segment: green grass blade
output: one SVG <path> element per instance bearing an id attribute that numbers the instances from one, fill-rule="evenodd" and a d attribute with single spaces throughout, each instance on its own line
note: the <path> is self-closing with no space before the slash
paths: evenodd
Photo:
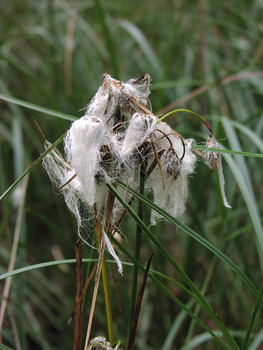
<path id="1" fill-rule="evenodd" d="M 209 348 L 214 349 L 214 347 L 207 345 L 207 347 L 205 347 L 204 343 L 206 343 L 212 340 L 211 335 L 207 333 L 203 333 L 196 336 L 185 346 L 185 345 L 180 348 L 179 350 L 184 350 L 201 349 L 199 348 L 204 349 Z M 233 330 L 232 332 L 235 337 L 239 337 L 239 338 L 243 337 L 244 333 L 245 332 L 239 331 L 237 331 Z M 220 331 L 216 331 L 214 332 L 217 337 L 223 337 L 222 333 Z"/>
<path id="2" fill-rule="evenodd" d="M 165 218 L 177 226 L 209 250 L 223 261 L 229 266 L 237 273 L 253 292 L 258 298 L 258 293 L 257 289 L 252 282 L 235 263 L 211 243 L 189 227 L 177 219 L 173 217 L 157 206 L 151 201 L 147 198 L 142 196 L 136 191 L 130 188 L 126 185 L 120 182 L 117 183 L 124 188 L 133 195 L 137 198 L 141 200 L 147 205 L 158 212 Z"/>
<path id="3" fill-rule="evenodd" d="M 11 103 L 30 109 L 41 113 L 50 115 L 61 119 L 73 121 L 77 119 L 76 117 L 63 113 L 49 109 L 49 108 L 39 106 L 35 104 L 31 103 L 21 100 L 8 96 L 3 96 L 5 95 L 0 94 L 0 99 L 7 102 Z"/>
<path id="4" fill-rule="evenodd" d="M 239 130 L 244 134 L 257 146 L 261 153 L 262 152 L 263 154 L 263 142 L 262 140 L 256 133 L 246 126 L 236 121 L 229 120 L 227 121 L 233 125 L 233 126 Z"/>
<path id="5" fill-rule="evenodd" d="M 45 262 L 31 265 L 20 268 L 14 270 L 0 275 L 0 281 L 12 276 L 18 275 L 23 273 L 28 272 L 35 270 L 57 266 L 67 264 L 74 264 L 76 263 L 76 259 L 65 259 L 61 260 L 58 260 Z M 182 284 L 181 283 L 158 271 L 151 269 L 150 268 L 151 273 L 162 278 L 175 285 L 179 288 L 183 290 L 189 295 L 193 298 L 196 298 L 194 294 Z M 83 263 L 94 263 L 98 262 L 98 258 L 84 258 L 82 259 Z M 132 263 L 123 261 L 122 264 L 131 268 L 135 265 Z M 106 260 L 107 265 L 108 264 L 115 264 L 117 263 L 113 260 Z"/>
<path id="6" fill-rule="evenodd" d="M 132 281 L 131 290 L 130 308 L 129 311 L 130 315 L 129 316 L 129 320 L 127 330 L 127 339 L 129 339 L 135 307 L 137 296 L 138 273 L 138 266 L 134 265 Z M 141 242 L 142 230 L 141 226 L 137 224 L 136 229 L 135 249 L 134 254 L 135 259 L 138 260 L 140 259 Z M 140 192 L 143 196 L 144 193 L 145 187 L 145 178 L 146 177 L 141 174 L 140 179 Z M 140 200 L 138 207 L 138 216 L 142 221 L 143 219 L 143 204 Z M 127 342 L 127 348 L 128 350 L 128 346 L 129 342 Z"/>
<path id="7" fill-rule="evenodd" d="M 222 346 L 222 348 L 229 350 L 229 349 L 215 334 L 204 322 L 200 319 L 183 303 L 164 286 L 153 274 L 151 271 L 148 276 L 154 283 L 178 305 L 189 315 L 203 328 Z M 114 242 L 120 249 L 140 270 L 144 272 L 145 271 L 145 267 L 137 260 L 116 240 L 112 237 L 112 239 Z"/>
<path id="8" fill-rule="evenodd" d="M 255 322 L 260 306 L 263 295 L 263 285 L 262 285 L 260 293 L 256 304 L 255 307 L 253 314 L 251 318 L 251 321 L 249 325 L 245 339 L 244 344 L 242 348 L 242 350 L 247 350 L 249 342 L 249 341 L 253 327 L 255 323 Z"/>
<path id="9" fill-rule="evenodd" d="M 257 246 L 259 257 L 261 258 L 262 272 L 263 270 L 263 263 L 262 259 L 263 255 L 263 234 L 261 222 L 255 198 L 253 194 L 250 189 L 252 185 L 247 183 L 242 170 L 239 166 L 229 154 L 227 155 L 225 154 L 224 158 L 228 164 L 238 184 L 249 213 L 255 232 L 257 240 Z"/>
<path id="10" fill-rule="evenodd" d="M 141 226 L 144 231 L 152 241 L 157 247 L 163 255 L 171 264 L 179 274 L 181 277 L 190 288 L 194 292 L 198 298 L 200 303 L 210 316 L 222 332 L 229 343 L 233 349 L 239 349 L 237 344 L 222 322 L 221 321 L 205 298 L 199 291 L 194 284 L 172 257 L 145 224 L 137 215 L 129 205 L 120 195 L 112 185 L 107 185 L 110 189 L 115 195 L 117 198 L 128 211 L 137 223 Z"/>

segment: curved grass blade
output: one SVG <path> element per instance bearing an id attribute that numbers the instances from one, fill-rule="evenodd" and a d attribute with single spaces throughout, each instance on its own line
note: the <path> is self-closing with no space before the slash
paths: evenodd
<path id="1" fill-rule="evenodd" d="M 0 275 L 0 281 L 12 276 L 18 275 L 22 273 L 28 272 L 39 269 L 44 268 L 56 266 L 66 264 L 74 264 L 76 263 L 76 259 L 62 259 L 64 260 L 59 260 L 40 263 L 20 268 L 17 269 Z M 160 277 L 167 280 L 168 281 L 183 290 L 193 298 L 196 298 L 194 294 L 182 284 L 176 281 L 168 276 L 163 274 L 158 271 L 151 269 L 150 268 L 151 273 Z M 86 263 L 97 263 L 99 259 L 95 258 L 83 258 L 82 261 Z M 122 265 L 128 266 L 132 268 L 135 264 L 123 261 Z M 112 260 L 106 260 L 106 263 L 111 264 L 116 264 L 116 262 Z"/>
<path id="2" fill-rule="evenodd" d="M 254 192 L 249 171 L 245 162 L 243 158 L 238 158 L 236 157 L 234 162 L 233 158 L 228 154 L 225 158 L 239 186 L 240 190 L 242 194 L 248 210 L 254 229 L 256 237 L 257 243 L 258 254 L 260 259 L 261 265 L 261 269 L 263 272 L 263 231 L 257 206 Z M 229 140 L 231 147 L 238 150 L 241 150 L 241 148 L 237 135 L 228 119 L 224 117 L 221 121 Z"/>
<path id="3" fill-rule="evenodd" d="M 259 257 L 261 260 L 261 267 L 263 271 L 263 232 L 261 222 L 258 211 L 256 203 L 254 196 L 250 190 L 251 182 L 249 186 L 244 177 L 244 173 L 229 154 L 224 156 L 238 184 L 243 197 L 247 207 L 254 229 L 256 236 L 257 242 L 257 246 Z"/>
<path id="4" fill-rule="evenodd" d="M 20 268 L 17 269 L 10 272 L 5 273 L 1 275 L 0 276 L 0 280 L 3 280 L 7 278 L 15 275 L 19 275 L 19 274 L 37 269 L 43 268 L 60 265 L 67 264 L 71 264 L 76 263 L 76 259 L 66 259 L 64 260 L 60 260 L 47 262 L 41 263 L 36 264 Z M 83 259 L 83 261 L 90 262 L 94 262 L 97 260 L 95 259 Z"/>
<path id="5" fill-rule="evenodd" d="M 171 264 L 179 274 L 184 281 L 196 295 L 200 303 L 210 316 L 222 332 L 232 349 L 239 349 L 239 347 L 218 316 L 204 297 L 200 292 L 195 285 L 185 273 L 182 269 L 175 261 L 165 248 L 160 242 L 148 228 L 145 224 L 137 215 L 126 201 L 122 197 L 116 189 L 110 184 L 107 185 L 113 193 L 114 193 L 116 197 L 128 211 L 133 218 L 142 228 L 147 235 L 156 246 L 163 255 Z"/>
<path id="6" fill-rule="evenodd" d="M 203 328 L 221 345 L 223 349 L 229 350 L 229 349 L 216 335 L 204 322 L 200 319 L 183 303 L 173 294 L 171 293 L 169 289 L 168 289 L 156 278 L 152 272 L 151 271 L 148 275 L 149 278 L 165 293 L 180 307 L 189 315 Z M 145 272 L 145 267 L 128 252 L 117 240 L 112 237 L 113 242 L 117 245 L 120 249 L 129 259 L 131 261 L 142 271 Z M 232 348 L 236 350 L 236 347 Z M 237 349 L 239 349 L 238 346 Z"/>
<path id="7" fill-rule="evenodd" d="M 177 219 L 173 217 L 157 206 L 151 201 L 147 198 L 142 196 L 136 191 L 132 189 L 123 183 L 118 180 L 118 184 L 137 198 L 143 201 L 147 205 L 158 212 L 165 218 L 180 228 L 186 233 L 196 240 L 198 242 L 208 249 L 217 256 L 229 266 L 237 273 L 253 292 L 258 298 L 258 293 L 257 289 L 252 282 L 235 263 L 211 243 L 189 227 Z"/>
<path id="8" fill-rule="evenodd" d="M 154 252 L 152 249 L 150 257 L 148 260 L 146 268 L 143 277 L 139 291 L 137 298 L 137 300 L 133 315 L 132 326 L 131 326 L 128 344 L 127 350 L 133 350 L 134 348 L 134 342 L 135 340 L 139 317 L 141 309 L 143 297 L 149 272 Z"/>
<path id="9" fill-rule="evenodd" d="M 209 348 L 209 347 L 210 346 L 205 347 L 204 343 L 206 343 L 212 340 L 211 335 L 207 333 L 203 333 L 196 336 L 186 345 L 182 346 L 179 350 L 187 350 Z M 232 330 L 233 335 L 236 337 L 242 338 L 244 334 L 244 333 L 245 332 L 241 331 Z M 222 333 L 220 331 L 216 331 L 214 332 L 217 337 L 223 337 Z M 212 345 L 210 348 L 213 348 Z"/>
<path id="10" fill-rule="evenodd" d="M 251 333 L 257 316 L 259 309 L 262 297 L 263 297 L 263 285 L 262 285 L 260 293 L 256 304 L 255 307 L 253 314 L 251 318 L 251 321 L 249 325 L 245 339 L 244 344 L 242 348 L 242 350 L 246 350 L 248 347 L 248 345 Z"/>
<path id="11" fill-rule="evenodd" d="M 131 331 L 133 316 L 135 308 L 136 298 L 137 293 L 138 275 L 138 269 L 136 265 L 135 264 L 133 271 L 131 290 L 131 295 L 129 313 L 129 320 L 127 328 L 127 339 L 129 336 Z M 134 256 L 136 260 L 139 260 L 141 247 L 141 241 L 142 231 L 141 227 L 138 225 L 136 226 L 136 230 L 135 247 Z M 145 186 L 145 175 L 144 177 L 141 171 L 139 190 L 142 195 L 144 194 Z M 139 202 L 138 209 L 138 215 L 143 221 L 143 207 L 142 202 Z"/>
<path id="12" fill-rule="evenodd" d="M 46 114 L 63 119 L 73 121 L 77 119 L 76 117 L 67 114 L 52 110 L 48 108 L 39 106 L 35 104 L 31 103 L 21 100 L 8 96 L 3 96 L 5 95 L 0 94 L 0 99 L 5 101 L 11 103 L 24 107 L 29 109 L 34 110 L 41 113 Z"/>
<path id="13" fill-rule="evenodd" d="M 249 128 L 242 124 L 236 121 L 228 120 L 228 123 L 231 123 L 234 127 L 238 129 L 243 133 L 250 138 L 253 143 L 257 146 L 261 153 L 262 152 L 263 154 L 263 142 L 261 138 L 253 131 Z"/>

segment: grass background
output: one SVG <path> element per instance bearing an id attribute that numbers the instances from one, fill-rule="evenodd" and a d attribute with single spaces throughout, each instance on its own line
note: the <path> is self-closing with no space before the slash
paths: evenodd
<path id="1" fill-rule="evenodd" d="M 263 127 L 262 108 L 263 74 L 262 1 L 166 1 L 97 1 L 1 1 L 0 6 L 0 183 L 1 195 L 43 151 L 42 141 L 36 131 L 31 118 L 35 117 L 49 141 L 54 142 L 70 126 L 70 121 L 40 111 L 41 106 L 79 118 L 101 83 L 102 75 L 106 72 L 123 81 L 149 72 L 152 79 L 150 99 L 156 114 L 176 108 L 188 108 L 204 116 L 209 122 L 222 147 L 241 152 L 263 154 Z M 262 283 L 263 256 L 262 209 L 262 158 L 229 153 L 223 156 L 227 195 L 233 210 L 223 208 L 216 176 L 199 161 L 195 176 L 189 180 L 189 194 L 186 213 L 181 220 L 209 241 L 236 263 L 259 291 Z M 4 274 L 7 270 L 15 230 L 19 233 L 19 244 L 16 256 L 16 268 L 54 260 L 71 259 L 75 257 L 76 223 L 63 201 L 53 188 L 43 168 L 39 165 L 30 172 L 24 203 L 19 206 L 19 199 L 23 191 L 21 183 L 0 202 L 0 273 Z M 73 347 L 73 323 L 67 326 L 67 321 L 75 305 L 75 268 L 73 264 L 64 264 L 20 273 L 13 277 L 2 335 L 3 342 L 14 349 L 69 349 Z M 238 343 L 243 348 L 257 299 L 239 276 L 205 247 L 170 223 L 160 222 L 152 231 L 205 296 Z M 150 280 L 146 289 L 136 341 L 136 349 L 212 349 L 222 349 L 198 324 L 194 322 Z M 196 305 L 194 299 L 174 283 L 182 280 L 157 249 L 154 256 L 152 267 L 170 278 L 165 286 L 212 329 L 216 326 L 207 313 Z M 120 311 L 112 291 L 114 331 L 117 338 L 126 346 L 126 327 L 128 316 L 129 285 L 132 277 L 132 268 L 126 265 L 123 277 L 116 275 L 118 290 L 122 307 Z M 207 132 L 198 120 L 182 113 L 169 119 L 175 130 L 185 137 L 194 137 L 199 144 L 205 141 Z M 107 335 L 103 293 L 100 289 L 92 335 Z M 262 310 L 260 306 L 248 344 L 250 349 L 263 349 Z M 128 239 L 123 243 L 128 251 L 133 252 L 136 223 L 127 215 L 121 229 Z M 145 265 L 153 243 L 143 234 L 141 261 Z M 8 96 L 40 106 L 37 111 L 9 101 L 2 96 Z M 90 250 L 83 246 L 85 259 L 90 256 Z M 145 222 L 148 223 L 149 208 L 145 206 Z M 87 301 L 92 293 L 91 287 L 87 295 Z M 2 293 L 5 279 L 0 284 Z"/>

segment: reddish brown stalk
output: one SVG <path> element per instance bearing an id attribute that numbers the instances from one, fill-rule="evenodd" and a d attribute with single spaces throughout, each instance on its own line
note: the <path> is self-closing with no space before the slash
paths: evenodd
<path id="1" fill-rule="evenodd" d="M 81 294 L 77 301 L 73 311 L 72 312 L 70 317 L 67 323 L 68 324 L 70 324 L 75 313 L 79 305 L 82 301 L 85 293 L 95 273 L 97 267 L 97 263 L 95 264 L 94 264 L 93 268 L 85 284 Z"/>
<path id="2" fill-rule="evenodd" d="M 35 118 L 36 117 L 32 117 L 33 123 L 34 121 L 35 126 L 39 133 L 43 141 L 46 142 L 46 139 L 40 127 Z"/>
<path id="3" fill-rule="evenodd" d="M 131 330 L 129 338 L 128 349 L 129 350 L 134 350 L 134 344 L 136 333 L 141 306 L 144 292 L 148 275 L 151 263 L 153 256 L 154 252 L 152 249 L 150 257 L 147 264 L 144 274 L 140 289 L 138 294 L 137 301 L 134 313 Z"/>
<path id="4" fill-rule="evenodd" d="M 75 312 L 75 319 L 74 340 L 74 350 L 81 350 L 81 346 L 82 316 L 82 298 L 80 302 L 78 302 L 82 294 L 82 244 L 80 240 L 79 239 L 76 243 L 76 298 L 77 306 Z"/>

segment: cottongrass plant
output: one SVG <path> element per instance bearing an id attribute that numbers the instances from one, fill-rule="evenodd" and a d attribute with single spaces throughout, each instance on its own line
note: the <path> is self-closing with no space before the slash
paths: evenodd
<path id="1" fill-rule="evenodd" d="M 79 119 L 73 122 L 64 139 L 64 146 L 65 156 L 61 155 L 57 149 L 53 149 L 43 160 L 44 166 L 52 181 L 62 194 L 68 207 L 76 217 L 78 229 L 78 234 L 82 241 L 92 247 L 95 245 L 89 232 L 89 220 L 93 216 L 95 220 L 100 257 L 97 271 L 97 275 L 85 345 L 85 349 L 111 349 L 110 345 L 113 341 L 113 333 L 109 331 L 109 345 L 97 345 L 96 341 L 89 343 L 91 326 L 101 269 L 104 283 L 107 278 L 104 260 L 104 252 L 106 248 L 117 264 L 119 273 L 123 275 L 123 267 L 111 241 L 118 236 L 120 223 L 125 211 L 123 204 L 116 200 L 111 188 L 118 189 L 124 201 L 131 204 L 134 198 L 128 189 L 138 190 L 143 180 L 143 187 L 146 193 L 152 193 L 154 204 L 174 217 L 179 217 L 185 211 L 185 204 L 188 194 L 188 178 L 194 173 L 198 156 L 202 158 L 209 168 L 219 172 L 219 178 L 222 197 L 225 207 L 230 207 L 225 195 L 221 155 L 216 151 L 218 144 L 210 127 L 203 118 L 192 112 L 188 111 L 198 117 L 208 128 L 209 134 L 206 144 L 207 148 L 203 153 L 192 148 L 196 141 L 192 139 L 186 139 L 163 121 L 169 114 L 159 117 L 153 114 L 149 100 L 150 88 L 150 78 L 147 74 L 141 77 L 129 80 L 125 83 L 114 79 L 109 74 L 104 74 L 103 81 L 96 94 L 87 107 L 85 115 Z M 151 224 L 155 224 L 163 215 L 152 209 L 151 216 Z M 107 311 L 108 327 L 111 322 L 110 306 Z M 51 146 L 45 141 L 46 150 Z M 122 183 L 129 187 L 117 186 Z"/>
<path id="2" fill-rule="evenodd" d="M 102 84 L 87 108 L 85 115 L 80 119 L 73 122 L 64 140 L 65 159 L 57 150 L 51 152 L 44 158 L 43 163 L 52 181 L 63 194 L 67 205 L 76 217 L 80 237 L 85 243 L 90 244 L 81 235 L 81 229 L 86 219 L 81 213 L 83 204 L 91 211 L 95 205 L 101 214 L 105 206 L 105 200 L 109 195 L 109 189 L 107 185 L 122 181 L 137 190 L 140 175 L 149 179 L 147 189 L 151 190 L 154 196 L 154 203 L 174 217 L 178 217 L 184 212 L 187 193 L 188 176 L 194 173 L 197 157 L 196 152 L 201 156 L 207 165 L 214 170 L 218 169 L 222 196 L 225 206 L 230 207 L 226 199 L 224 188 L 224 178 L 220 153 L 208 150 L 219 146 L 209 126 L 209 139 L 206 144 L 207 150 L 202 153 L 192 149 L 193 139 L 186 140 L 165 122 L 159 120 L 148 108 L 149 83 L 151 79 L 148 75 L 123 83 L 114 79 L 106 73 Z M 108 232 L 103 231 L 103 236 L 109 250 L 118 264 L 119 271 L 122 275 L 122 267 L 119 260 L 111 247 L 107 234 L 113 234 L 118 228 L 115 223 L 119 223 L 123 214 L 120 205 L 115 202 L 111 209 L 110 216 L 111 223 Z M 155 224 L 160 215 L 152 210 L 151 223 Z M 124 198 L 129 197 L 128 192 L 124 191 Z M 46 148 L 51 146 L 46 140 Z"/>

